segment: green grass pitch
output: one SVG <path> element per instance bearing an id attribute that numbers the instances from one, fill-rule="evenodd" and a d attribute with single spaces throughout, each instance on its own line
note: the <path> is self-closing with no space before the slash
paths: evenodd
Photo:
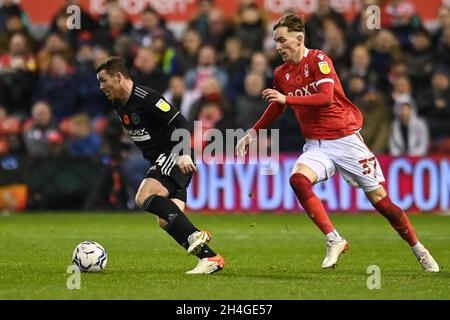
<path id="1" fill-rule="evenodd" d="M 306 215 L 233 214 L 215 215 L 190 214 L 191 219 L 196 226 L 210 230 L 214 236 L 210 246 L 226 258 L 225 270 L 212 275 L 187 275 L 183 272 L 195 267 L 196 257 L 188 256 L 166 233 L 159 229 L 153 216 L 144 213 L 50 214 L 21 213 L 9 216 L 0 216 L 0 299 L 290 299 L 450 299 L 450 216 L 412 215 L 411 220 L 421 241 L 430 249 L 442 270 L 438 275 L 423 272 L 408 246 L 398 236 L 383 217 L 372 214 L 348 215 L 330 215 L 336 227 L 350 242 L 350 251 L 341 257 L 338 267 L 334 270 L 321 270 L 321 263 L 325 253 L 325 239 Z M 108 264 L 105 271 L 99 274 L 81 274 L 81 290 L 68 290 L 66 284 L 69 275 L 66 270 L 70 263 L 72 251 L 76 245 L 85 240 L 93 240 L 102 244 L 108 252 Z M 367 289 L 368 278 L 373 274 L 366 270 L 371 265 L 379 266 L 381 273 L 381 289 Z"/>

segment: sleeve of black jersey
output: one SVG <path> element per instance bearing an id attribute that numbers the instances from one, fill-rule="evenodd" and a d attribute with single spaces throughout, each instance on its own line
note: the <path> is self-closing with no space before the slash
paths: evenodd
<path id="1" fill-rule="evenodd" d="M 188 129 L 188 123 L 186 119 L 182 115 L 179 110 L 166 101 L 162 96 L 154 94 L 150 94 L 152 95 L 148 95 L 148 100 L 150 104 L 149 109 L 150 114 L 157 119 L 162 123 L 178 128 L 184 128 Z"/>

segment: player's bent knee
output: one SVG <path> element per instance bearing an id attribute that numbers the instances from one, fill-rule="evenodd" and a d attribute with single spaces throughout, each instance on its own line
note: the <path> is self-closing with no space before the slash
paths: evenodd
<path id="1" fill-rule="evenodd" d="M 162 191 L 152 192 L 138 191 L 135 197 L 135 203 L 138 208 L 143 208 L 144 204 L 144 203 L 149 197 L 158 195 L 161 196 L 165 197 L 165 195 L 163 191 L 161 190 Z"/>

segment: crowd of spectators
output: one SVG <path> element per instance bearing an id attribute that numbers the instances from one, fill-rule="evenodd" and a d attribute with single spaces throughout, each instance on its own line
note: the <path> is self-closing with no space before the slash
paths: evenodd
<path id="1" fill-rule="evenodd" d="M 107 0 L 107 13 L 95 19 L 82 9 L 81 29 L 68 30 L 66 7 L 78 1 L 70 0 L 55 15 L 42 38 L 31 36 L 28 14 L 12 0 L 3 0 L 0 9 L 0 155 L 25 154 L 36 157 L 67 155 L 117 158 L 122 156 L 122 149 L 132 154 L 127 140 L 109 103 L 99 88 L 94 67 L 111 55 L 122 56 L 130 68 L 133 79 L 158 91 L 179 108 L 191 124 L 196 120 L 202 120 L 202 129 L 250 128 L 264 111 L 267 104 L 261 97 L 262 89 L 272 86 L 273 69 L 282 63 L 274 47 L 270 22 L 265 11 L 251 0 L 241 0 L 240 10 L 231 19 L 214 7 L 214 0 L 198 0 L 198 14 L 185 24 L 178 38 L 161 15 L 150 7 L 144 9 L 138 22 L 132 23 L 119 1 Z M 321 49 L 331 57 L 348 97 L 360 108 L 364 117 L 364 126 L 361 133 L 369 147 L 376 153 L 421 156 L 431 153 L 450 154 L 450 9 L 444 6 L 439 9 L 437 29 L 431 30 L 425 28 L 413 4 L 406 0 L 392 0 L 382 7 L 381 30 L 368 29 L 366 7 L 381 2 L 376 0 L 362 0 L 363 7 L 351 22 L 330 6 L 330 0 L 318 0 L 318 9 L 306 20 L 306 47 Z M 280 151 L 299 153 L 304 142 L 293 112 L 289 108 L 271 127 L 280 129 Z"/>

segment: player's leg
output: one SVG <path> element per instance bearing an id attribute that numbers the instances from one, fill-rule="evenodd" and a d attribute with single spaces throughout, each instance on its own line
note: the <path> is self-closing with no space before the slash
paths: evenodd
<path id="1" fill-rule="evenodd" d="M 189 254 L 195 255 L 201 259 L 206 258 L 210 258 L 216 256 L 216 253 L 207 245 L 212 238 L 211 234 L 205 230 L 198 230 L 188 236 L 188 246 L 187 250 Z M 180 211 L 184 212 L 185 206 L 185 190 L 178 190 L 170 200 L 177 205 Z"/>
<path id="2" fill-rule="evenodd" d="M 212 250 L 208 247 L 207 243 L 211 240 L 211 236 L 209 232 L 200 230 L 196 232 L 189 236 L 188 240 L 190 247 L 199 246 L 199 252 L 195 254 L 199 259 L 198 263 L 193 269 L 186 272 L 188 274 L 210 274 L 219 271 L 223 269 L 225 264 L 224 258 L 219 254 L 217 254 Z M 181 211 L 184 211 L 185 207 L 185 202 L 177 198 L 171 198 L 172 201 L 178 206 Z M 184 190 L 180 190 L 182 191 L 178 193 L 174 196 L 178 196 L 184 192 Z"/>
<path id="3" fill-rule="evenodd" d="M 136 205 L 144 210 L 154 214 L 158 217 L 159 225 L 184 248 L 187 250 L 189 247 L 188 237 L 198 231 L 199 231 L 185 215 L 178 205 L 172 200 L 167 198 L 170 192 L 161 182 L 153 178 L 145 178 L 142 182 L 136 195 Z"/>
<path id="4" fill-rule="evenodd" d="M 300 203 L 310 217 L 316 225 L 327 237 L 327 253 L 322 265 L 323 268 L 333 267 L 336 265 L 339 255 L 348 249 L 348 244 L 346 240 L 341 237 L 333 225 L 326 212 L 320 199 L 314 193 L 312 188 L 315 183 L 327 179 L 333 175 L 335 171 L 333 163 L 319 150 L 314 145 L 318 141 L 312 141 L 305 144 L 304 152 L 297 161 L 292 171 L 290 179 L 290 183 Z"/>
<path id="5" fill-rule="evenodd" d="M 369 200 L 378 212 L 382 214 L 405 241 L 412 247 L 413 251 L 419 259 L 427 251 L 417 240 L 414 230 L 409 221 L 405 213 L 399 207 L 392 203 L 381 183 L 385 180 L 379 164 L 375 156 L 368 148 L 365 144 L 361 136 L 357 133 L 337 140 L 327 142 L 327 154 L 332 157 L 336 167 L 346 181 L 353 186 L 362 188 Z M 433 267 L 432 258 L 427 260 L 428 254 L 421 262 L 422 266 L 429 265 L 426 269 L 429 271 L 438 269 L 437 264 Z"/>
<path id="6" fill-rule="evenodd" d="M 332 236 L 332 234 L 335 229 L 325 210 L 321 201 L 315 194 L 313 191 L 313 185 L 318 181 L 318 176 L 316 172 L 307 165 L 303 163 L 297 163 L 294 167 L 290 179 L 290 184 L 303 208 L 319 229 L 326 235 Z"/>
<path id="7" fill-rule="evenodd" d="M 377 211 L 383 215 L 397 232 L 403 240 L 405 240 L 410 246 L 414 254 L 421 264 L 425 271 L 434 272 L 439 272 L 439 266 L 426 248 L 418 241 L 413 227 L 404 211 L 393 203 L 382 185 L 380 187 L 372 191 L 365 192 L 367 197 Z"/>

